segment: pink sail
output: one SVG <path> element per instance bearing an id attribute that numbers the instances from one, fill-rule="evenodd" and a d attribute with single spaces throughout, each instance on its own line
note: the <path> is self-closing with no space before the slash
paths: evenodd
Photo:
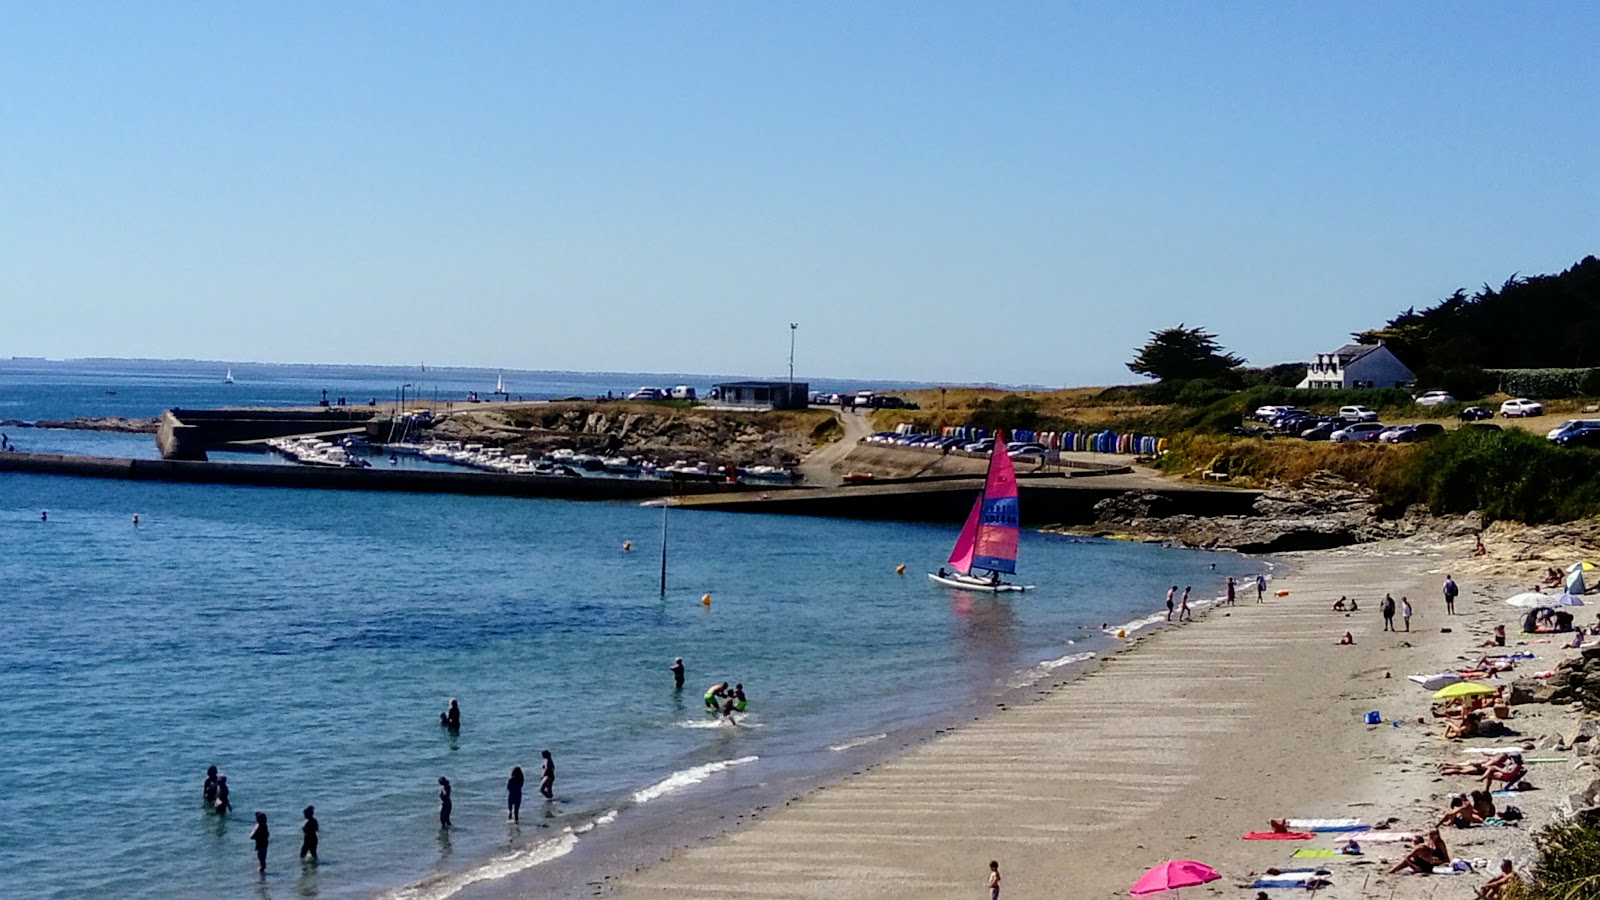
<path id="1" fill-rule="evenodd" d="M 976 543 L 979 519 L 984 498 L 980 495 L 976 500 L 952 551 L 949 562 L 956 571 L 962 574 L 970 574 Z"/>
<path id="2" fill-rule="evenodd" d="M 990 459 L 984 493 L 980 499 L 981 509 L 978 518 L 976 539 L 971 563 L 972 567 L 1008 574 L 1014 573 L 1020 538 L 1020 517 L 1016 477 L 1013 464 L 1008 454 L 1004 440 L 997 437 Z"/>

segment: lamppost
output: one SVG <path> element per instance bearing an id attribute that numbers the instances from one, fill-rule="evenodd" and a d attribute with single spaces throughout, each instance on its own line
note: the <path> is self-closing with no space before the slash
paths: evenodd
<path id="1" fill-rule="evenodd" d="M 789 359 L 789 381 L 791 396 L 794 382 L 794 371 L 795 337 L 798 324 L 791 322 L 789 326 L 791 330 L 791 345 Z"/>

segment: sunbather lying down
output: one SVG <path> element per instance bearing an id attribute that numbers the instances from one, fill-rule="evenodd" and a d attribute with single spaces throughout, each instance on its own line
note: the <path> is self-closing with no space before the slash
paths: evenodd
<path id="1" fill-rule="evenodd" d="M 1502 753 L 1484 760 L 1474 760 L 1463 763 L 1439 763 L 1439 770 L 1441 774 L 1482 776 L 1491 766 L 1499 766 L 1513 758 L 1513 754 L 1507 753 Z"/>

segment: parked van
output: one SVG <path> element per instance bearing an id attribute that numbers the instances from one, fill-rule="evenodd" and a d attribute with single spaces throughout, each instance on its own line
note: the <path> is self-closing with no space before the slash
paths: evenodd
<path id="1" fill-rule="evenodd" d="M 677 400 L 685 400 L 692 401 L 697 399 L 695 388 L 685 385 L 677 385 L 671 389 L 671 398 Z"/>

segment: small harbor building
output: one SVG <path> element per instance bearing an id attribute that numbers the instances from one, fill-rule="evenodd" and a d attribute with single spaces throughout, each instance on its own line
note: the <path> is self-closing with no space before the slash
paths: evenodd
<path id="1" fill-rule="evenodd" d="M 1381 342 L 1374 344 L 1348 344 L 1330 353 L 1320 354 L 1309 364 L 1306 376 L 1296 387 L 1303 389 L 1371 388 L 1412 387 L 1418 377 Z"/>
<path id="2" fill-rule="evenodd" d="M 807 382 L 767 381 L 743 381 L 717 384 L 713 386 L 710 400 L 721 405 L 757 409 L 787 410 L 794 409 L 808 408 L 809 386 Z"/>

